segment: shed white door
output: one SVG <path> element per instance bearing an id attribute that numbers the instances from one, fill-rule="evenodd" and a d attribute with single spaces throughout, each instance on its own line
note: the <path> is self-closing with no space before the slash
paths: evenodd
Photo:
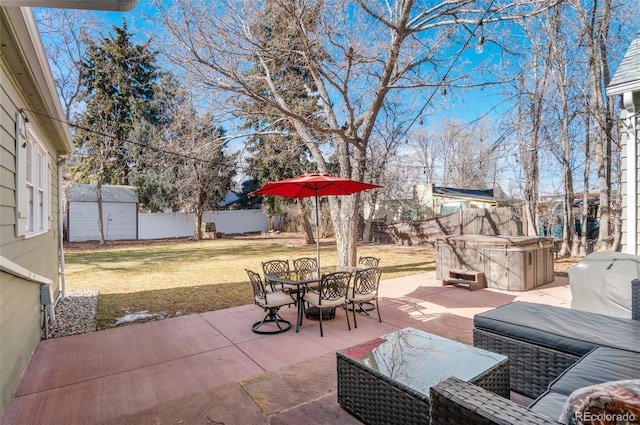
<path id="1" fill-rule="evenodd" d="M 106 240 L 114 240 L 137 239 L 137 207 L 135 203 L 103 203 L 103 208 L 104 230 Z M 71 202 L 69 205 L 69 241 L 73 242 L 78 241 L 100 240 L 100 236 L 98 222 L 98 206 L 96 202 Z"/>

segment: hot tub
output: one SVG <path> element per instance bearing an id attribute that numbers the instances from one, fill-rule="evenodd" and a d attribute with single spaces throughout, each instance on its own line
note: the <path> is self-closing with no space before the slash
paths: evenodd
<path id="1" fill-rule="evenodd" d="M 520 236 L 502 236 L 460 235 L 439 238 L 437 242 L 436 267 L 436 275 L 439 280 L 448 276 L 450 269 L 461 269 L 472 270 L 484 273 L 489 288 L 513 291 L 524 291 L 554 281 L 553 256 L 553 240 L 548 238 Z"/>

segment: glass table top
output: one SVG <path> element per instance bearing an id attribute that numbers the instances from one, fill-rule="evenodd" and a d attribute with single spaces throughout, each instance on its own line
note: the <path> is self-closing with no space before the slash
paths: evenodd
<path id="1" fill-rule="evenodd" d="M 412 328 L 405 328 L 368 342 L 339 351 L 339 353 L 388 378 L 423 394 L 428 394 L 431 387 L 451 376 L 467 381 L 471 380 L 506 360 L 505 356 L 451 340 Z"/>

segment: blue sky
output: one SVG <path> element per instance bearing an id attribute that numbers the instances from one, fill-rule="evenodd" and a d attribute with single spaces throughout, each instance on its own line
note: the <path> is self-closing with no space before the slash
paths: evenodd
<path id="1" fill-rule="evenodd" d="M 422 106 L 429 97 L 433 96 L 429 104 L 436 108 L 428 108 L 423 116 L 423 126 L 437 126 L 443 117 L 454 118 L 460 121 L 470 121 L 488 114 L 496 118 L 505 107 L 495 109 L 502 99 L 498 88 L 489 87 L 482 90 L 455 90 L 449 89 L 445 96 L 439 89 L 422 90 L 418 96 L 413 95 L 418 109 Z M 114 25 L 119 26 L 126 20 L 129 30 L 135 34 L 134 38 L 141 42 L 146 41 L 154 35 L 154 23 L 150 22 L 149 17 L 158 13 L 151 1 L 141 0 L 138 7 L 128 12 L 105 12 L 99 11 L 91 12 L 97 19 L 107 23 L 101 31 L 106 32 Z M 469 48 L 460 56 L 459 60 L 474 64 L 487 60 L 495 60 L 494 46 L 487 42 L 483 53 L 475 53 L 475 44 L 472 40 Z M 409 133 L 422 130 L 418 119 Z M 242 140 L 236 140 L 233 145 L 237 151 L 242 148 Z M 515 179 L 510 177 L 504 184 L 508 184 Z M 231 134 L 233 129 L 227 128 Z"/>
<path id="2" fill-rule="evenodd" d="M 490 112 L 500 100 L 498 90 L 487 88 L 481 91 L 463 93 L 453 93 L 444 100 L 446 108 L 451 111 L 447 115 L 453 112 L 456 117 L 462 120 L 472 120 Z M 145 0 L 140 0 L 139 5 L 130 12 L 93 12 L 109 25 L 121 25 L 124 17 L 131 30 L 139 31 L 140 37 L 144 41 L 153 36 L 153 27 L 148 18 L 158 13 L 152 2 Z M 488 42 L 483 53 L 477 54 L 474 49 L 474 43 L 461 57 L 460 61 L 467 61 L 474 62 L 487 59 L 491 60 L 494 49 Z M 436 96 L 432 102 L 440 102 L 442 96 Z"/>
<path id="3" fill-rule="evenodd" d="M 442 117 L 448 117 L 457 119 L 461 121 L 471 121 L 486 114 L 496 119 L 509 107 L 503 103 L 503 96 L 499 87 L 488 87 L 481 90 L 450 90 L 445 97 L 439 92 L 433 93 L 432 105 L 437 108 L 424 115 L 423 120 L 425 126 L 437 125 Z M 132 11 L 123 13 L 115 12 L 90 12 L 107 23 L 105 31 L 112 25 L 121 25 L 124 18 L 132 32 L 140 34 L 140 40 L 144 41 L 153 36 L 153 27 L 147 17 L 156 13 L 151 1 L 140 0 L 140 4 Z M 474 43 L 460 56 L 460 61 L 466 61 L 473 64 L 482 61 L 497 61 L 499 56 L 491 43 L 486 43 L 484 52 L 479 54 L 474 51 Z M 509 185 L 518 185 L 522 179 L 517 170 L 518 164 L 514 162 L 511 156 L 505 159 L 511 162 L 505 165 L 501 184 L 506 191 Z M 548 192 L 556 192 L 557 184 L 549 184 L 560 176 L 559 166 L 550 163 L 541 165 L 541 171 L 548 185 Z M 423 90 L 421 94 L 422 99 L 412 100 L 419 106 L 432 94 L 430 90 Z M 413 128 L 414 132 L 419 129 L 417 121 Z M 512 167 L 515 171 L 507 169 Z M 616 62 L 613 67 L 618 67 Z"/>

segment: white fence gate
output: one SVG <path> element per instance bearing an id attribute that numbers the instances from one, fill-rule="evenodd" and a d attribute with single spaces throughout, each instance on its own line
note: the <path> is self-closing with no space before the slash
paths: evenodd
<path id="1" fill-rule="evenodd" d="M 138 213 L 138 239 L 155 239 L 189 237 L 194 235 L 195 220 L 193 214 L 183 213 Z M 267 217 L 262 210 L 235 210 L 231 211 L 212 211 L 203 213 L 203 222 L 214 222 L 217 232 L 232 234 L 237 234 L 266 231 L 268 227 Z"/>

